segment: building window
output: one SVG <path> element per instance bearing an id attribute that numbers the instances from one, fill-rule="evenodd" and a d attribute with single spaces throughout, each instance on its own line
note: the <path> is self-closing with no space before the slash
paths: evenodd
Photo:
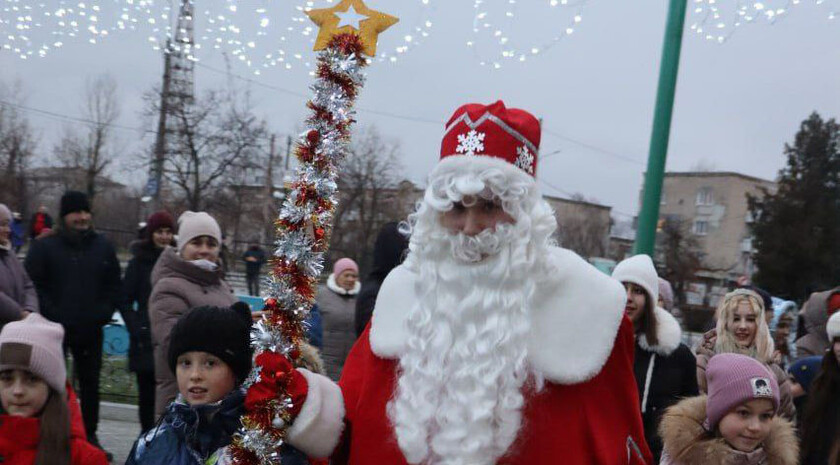
<path id="1" fill-rule="evenodd" d="M 713 203 L 712 189 L 708 187 L 705 187 L 698 190 L 696 200 L 696 205 L 712 205 Z"/>
<path id="2" fill-rule="evenodd" d="M 703 220 L 695 220 L 693 226 L 693 234 L 703 236 L 708 234 L 708 222 Z"/>

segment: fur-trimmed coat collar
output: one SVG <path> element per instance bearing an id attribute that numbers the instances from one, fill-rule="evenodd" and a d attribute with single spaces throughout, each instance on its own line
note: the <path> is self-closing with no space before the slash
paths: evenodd
<path id="1" fill-rule="evenodd" d="M 361 283 L 357 280 L 353 289 L 349 291 L 343 288 L 338 285 L 335 279 L 335 275 L 331 273 L 328 278 L 326 284 L 328 288 L 335 293 L 341 296 L 354 296 L 358 294 L 361 288 Z"/>
<path id="2" fill-rule="evenodd" d="M 657 306 L 654 311 L 656 322 L 656 333 L 658 340 L 658 344 L 654 346 L 649 345 L 645 334 L 639 334 L 637 338 L 640 347 L 646 351 L 650 351 L 662 356 L 667 356 L 674 352 L 680 345 L 682 334 L 680 326 L 677 320 L 667 311 Z"/>
<path id="3" fill-rule="evenodd" d="M 796 465 L 798 461 L 798 443 L 794 429 L 790 422 L 778 416 L 773 419 L 770 433 L 763 443 L 763 447 L 751 453 L 745 453 L 734 450 L 721 438 L 709 436 L 703 425 L 706 418 L 706 395 L 685 399 L 667 410 L 659 426 L 659 431 L 664 443 L 664 450 L 670 461 L 664 459 L 662 463 L 672 465 L 697 465 L 714 464 L 719 465 Z"/>
<path id="4" fill-rule="evenodd" d="M 532 368 L 550 381 L 560 384 L 578 384 L 589 380 L 599 373 L 611 353 L 617 332 L 624 314 L 625 293 L 621 284 L 596 269 L 571 251 L 553 246 L 549 251 L 550 266 L 554 271 L 539 284 L 531 303 L 531 325 L 527 355 Z M 393 269 L 382 284 L 372 317 L 370 340 L 372 350 L 377 356 L 388 359 L 398 359 L 404 352 L 404 346 L 408 338 L 405 321 L 417 299 L 415 287 L 420 277 L 405 264 Z"/>

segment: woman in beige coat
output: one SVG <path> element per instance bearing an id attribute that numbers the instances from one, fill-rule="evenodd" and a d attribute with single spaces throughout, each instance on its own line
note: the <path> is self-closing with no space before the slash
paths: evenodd
<path id="1" fill-rule="evenodd" d="M 156 385 L 155 412 L 159 417 L 177 394 L 176 380 L 167 363 L 170 332 L 179 318 L 193 308 L 200 306 L 213 306 L 226 307 L 232 305 L 236 300 L 229 285 L 223 280 L 223 273 L 218 263 L 221 238 L 221 231 L 216 221 L 208 213 L 187 211 L 179 217 L 178 248 L 168 247 L 163 251 L 152 272 L 151 282 L 153 287 L 149 302 L 149 316 L 151 321 L 152 341 L 154 350 Z"/>

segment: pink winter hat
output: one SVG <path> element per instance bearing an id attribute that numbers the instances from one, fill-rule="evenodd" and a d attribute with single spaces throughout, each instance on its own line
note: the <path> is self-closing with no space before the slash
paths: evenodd
<path id="1" fill-rule="evenodd" d="M 754 359 L 745 355 L 730 353 L 722 353 L 714 356 L 709 360 L 706 371 L 706 378 L 708 387 L 707 406 L 707 416 L 710 428 L 713 430 L 724 416 L 735 407 L 741 404 L 754 399 L 767 399 L 772 401 L 775 410 L 778 411 L 780 400 L 778 383 L 774 376 L 766 366 Z"/>
<path id="2" fill-rule="evenodd" d="M 333 274 L 337 277 L 343 272 L 348 270 L 352 270 L 358 273 L 358 266 L 355 261 L 349 258 L 341 258 L 334 263 L 333 268 Z"/>
<path id="3" fill-rule="evenodd" d="M 60 324 L 49 321 L 37 313 L 31 313 L 25 319 L 8 323 L 0 331 L 0 371 L 12 369 L 21 369 L 26 370 L 42 378 L 51 388 L 60 393 L 65 393 L 66 369 L 62 345 L 64 334 L 64 329 Z"/>

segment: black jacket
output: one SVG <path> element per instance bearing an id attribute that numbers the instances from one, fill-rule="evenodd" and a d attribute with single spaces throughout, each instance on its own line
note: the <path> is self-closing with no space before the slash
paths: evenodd
<path id="1" fill-rule="evenodd" d="M 121 312 L 130 336 L 129 361 L 129 370 L 136 372 L 154 372 L 153 350 L 151 339 L 150 319 L 148 313 L 148 301 L 152 290 L 151 279 L 151 273 L 154 266 L 163 249 L 155 247 L 151 241 L 147 240 L 133 243 L 131 247 L 132 257 L 127 266 L 123 282 L 123 288 L 128 305 Z"/>
<path id="2" fill-rule="evenodd" d="M 373 270 L 362 284 L 361 290 L 357 297 L 355 311 L 355 326 L 357 338 L 361 335 L 371 318 L 380 287 L 386 276 L 397 266 L 401 263 L 408 245 L 408 239 L 398 231 L 398 223 L 392 222 L 384 224 L 377 237 L 374 248 Z"/>
<path id="3" fill-rule="evenodd" d="M 54 235 L 33 241 L 24 263 L 26 270 L 36 287 L 42 315 L 51 320 L 62 324 L 67 334 L 83 338 L 96 331 L 101 331 L 101 327 L 110 321 L 113 313 L 123 303 L 119 263 L 114 248 L 105 237 L 91 230 L 81 233 L 61 230 Z"/>
<path id="4" fill-rule="evenodd" d="M 681 332 L 678 322 L 665 310 L 657 308 L 655 313 L 657 317 L 657 334 L 659 338 L 658 344 L 652 347 L 648 345 L 644 335 L 638 335 L 635 349 L 634 370 L 638 391 L 646 440 L 654 457 L 654 463 L 659 463 L 663 445 L 658 433 L 658 425 L 666 409 L 685 398 L 699 395 L 697 381 L 695 356 L 687 346 L 681 343 Z M 650 377 L 648 382 L 648 372 L 651 368 Z"/>

